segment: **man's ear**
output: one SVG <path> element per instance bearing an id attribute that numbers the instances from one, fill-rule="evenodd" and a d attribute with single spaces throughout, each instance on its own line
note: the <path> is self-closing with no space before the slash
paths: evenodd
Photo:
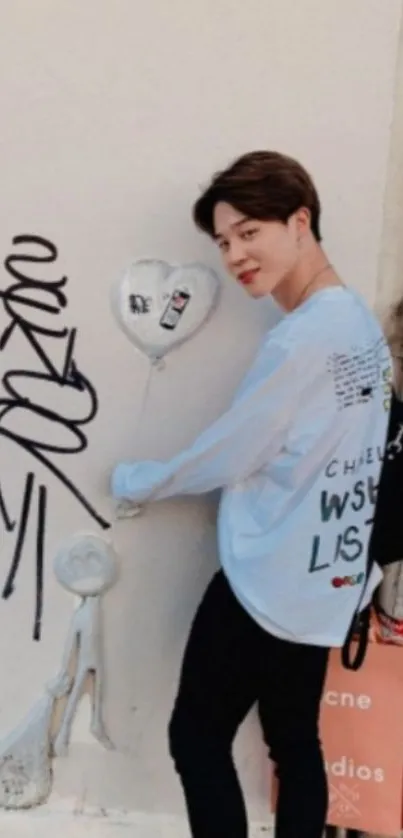
<path id="1" fill-rule="evenodd" d="M 311 229 L 311 214 L 309 209 L 305 207 L 301 207 L 296 211 L 295 216 L 297 232 L 301 236 L 302 236 Z"/>

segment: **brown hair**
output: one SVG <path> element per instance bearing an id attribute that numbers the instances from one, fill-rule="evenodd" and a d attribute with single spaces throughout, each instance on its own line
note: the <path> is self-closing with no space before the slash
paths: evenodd
<path id="1" fill-rule="evenodd" d="M 317 191 L 310 176 L 300 164 L 292 158 L 273 151 L 256 151 L 244 155 L 236 160 L 226 169 L 215 174 L 209 186 L 193 206 L 193 218 L 197 226 L 206 233 L 214 237 L 214 211 L 216 204 L 222 201 L 227 203 L 250 218 L 261 220 L 275 220 L 286 224 L 291 215 L 303 207 L 310 211 L 312 232 L 317 241 L 321 241 L 320 224 L 320 203 Z"/>

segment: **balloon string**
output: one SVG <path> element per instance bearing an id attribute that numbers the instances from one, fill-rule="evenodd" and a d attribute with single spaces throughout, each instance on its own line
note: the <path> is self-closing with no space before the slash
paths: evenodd
<path id="1" fill-rule="evenodd" d="M 149 366 L 147 377 L 135 425 L 134 434 L 137 446 L 142 433 L 142 424 L 148 403 L 154 371 L 159 365 L 155 362 L 151 362 Z M 141 510 L 139 506 L 131 501 L 122 499 L 116 503 L 115 510 L 115 520 L 130 518 L 134 517 L 139 514 Z"/>
<path id="2" fill-rule="evenodd" d="M 145 415 L 150 393 L 154 370 L 155 366 L 151 363 L 149 366 L 147 377 L 140 406 L 139 409 L 134 432 L 136 443 L 138 442 L 139 438 L 141 439 L 142 430 L 141 426 Z"/>

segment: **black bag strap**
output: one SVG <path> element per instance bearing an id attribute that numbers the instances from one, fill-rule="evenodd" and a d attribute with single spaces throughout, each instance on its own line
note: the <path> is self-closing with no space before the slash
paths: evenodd
<path id="1" fill-rule="evenodd" d="M 342 650 L 341 654 L 343 666 L 348 670 L 356 671 L 362 666 L 367 652 L 369 641 L 371 609 L 371 604 L 367 605 L 360 614 L 361 606 L 374 563 L 374 559 L 370 540 L 365 579 L 358 604 L 353 616 Z M 354 658 L 352 658 L 352 649 L 355 639 L 357 646 Z"/>
<path id="2" fill-rule="evenodd" d="M 370 620 L 371 610 L 369 604 L 359 616 L 356 611 L 351 624 L 344 644 L 342 648 L 342 662 L 344 667 L 349 670 L 356 671 L 361 667 L 364 662 L 369 642 Z M 352 659 L 352 649 L 354 638 L 357 633 L 357 646 L 354 657 Z"/>

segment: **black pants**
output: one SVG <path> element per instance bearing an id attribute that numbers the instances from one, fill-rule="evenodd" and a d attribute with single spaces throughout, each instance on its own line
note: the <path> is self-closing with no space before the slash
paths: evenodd
<path id="1" fill-rule="evenodd" d="M 327 804 L 327 784 L 318 732 L 318 717 L 328 658 L 328 649 L 283 641 L 262 630 L 241 607 L 232 593 L 221 571 L 213 579 L 202 601 L 193 624 L 184 657 L 178 694 L 169 729 L 170 750 L 183 786 L 193 838 L 247 838 L 247 824 L 245 807 L 232 756 L 232 747 L 235 734 L 251 707 L 257 702 L 264 738 L 278 769 L 279 789 L 276 822 L 276 838 L 321 838 L 325 823 Z"/>

